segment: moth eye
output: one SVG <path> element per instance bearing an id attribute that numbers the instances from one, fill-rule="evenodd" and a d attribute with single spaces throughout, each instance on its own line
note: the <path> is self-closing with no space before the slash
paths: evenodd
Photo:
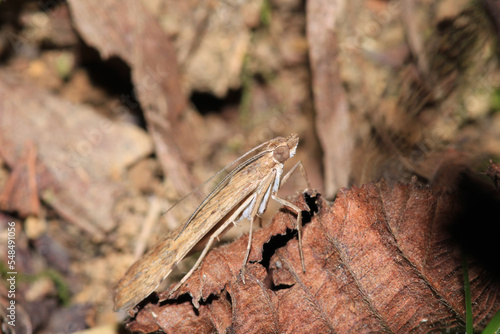
<path id="1" fill-rule="evenodd" d="M 274 159 L 280 163 L 284 163 L 285 161 L 289 159 L 290 155 L 290 151 L 289 151 L 288 147 L 284 146 L 280 146 L 274 150 L 273 155 Z"/>

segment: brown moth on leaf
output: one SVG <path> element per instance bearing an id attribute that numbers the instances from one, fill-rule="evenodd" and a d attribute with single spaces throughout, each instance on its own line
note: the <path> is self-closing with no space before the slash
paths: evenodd
<path id="1" fill-rule="evenodd" d="M 286 175 L 282 177 L 285 162 L 295 154 L 299 139 L 297 134 L 291 134 L 288 138 L 277 137 L 256 147 L 241 157 L 237 161 L 247 159 L 232 170 L 210 193 L 202 202 L 183 225 L 155 246 L 141 258 L 132 265 L 116 286 L 114 296 L 115 310 L 131 309 L 153 292 L 166 277 L 170 274 L 173 269 L 201 240 L 210 235 L 203 251 L 194 266 L 172 290 L 170 294 L 176 291 L 191 275 L 198 267 L 207 253 L 215 239 L 223 233 L 232 223 L 236 223 L 243 219 L 248 219 L 250 223 L 248 244 L 241 272 L 243 283 L 245 268 L 251 247 L 253 220 L 265 211 L 270 198 L 289 208 L 297 214 L 296 226 L 298 231 L 299 249 L 303 269 L 305 272 L 301 243 L 301 211 L 298 207 L 283 199 L 277 197 L 277 192 L 280 187 L 299 166 L 302 173 L 307 182 L 301 161 L 297 163 Z"/>

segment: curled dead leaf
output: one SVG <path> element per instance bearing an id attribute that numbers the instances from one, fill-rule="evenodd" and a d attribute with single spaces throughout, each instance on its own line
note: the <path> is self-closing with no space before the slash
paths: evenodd
<path id="1" fill-rule="evenodd" d="M 384 181 L 340 191 L 334 205 L 330 207 L 315 193 L 306 193 L 293 203 L 307 210 L 303 239 L 306 274 L 301 269 L 297 240 L 293 233 L 294 217 L 284 208 L 276 215 L 271 224 L 256 232 L 244 285 L 239 275 L 246 244 L 246 236 L 210 252 L 203 264 L 172 299 L 148 304 L 139 310 L 128 326 L 134 330 L 147 332 L 160 329 L 168 333 L 197 332 L 201 333 L 218 332 L 246 333 L 281 332 L 307 333 L 314 332 L 366 333 L 371 332 L 426 332 L 462 326 L 465 318 L 461 250 L 451 231 L 460 210 L 460 203 L 455 195 L 420 187 L 415 184 L 390 186 Z M 476 328 L 482 327 L 500 307 L 500 284 L 472 258 L 468 258 L 474 317 Z"/>

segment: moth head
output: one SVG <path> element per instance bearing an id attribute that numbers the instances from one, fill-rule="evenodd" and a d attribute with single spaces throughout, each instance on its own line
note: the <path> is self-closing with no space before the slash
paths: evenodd
<path id="1" fill-rule="evenodd" d="M 295 154 L 296 149 L 298 144 L 298 135 L 293 134 L 286 138 L 277 138 L 279 143 L 277 147 L 273 151 L 273 157 L 275 161 L 279 163 L 283 163 Z"/>
<path id="2" fill-rule="evenodd" d="M 274 160 L 280 163 L 283 163 L 290 158 L 290 151 L 288 147 L 289 146 L 284 145 L 276 147 L 273 152 L 273 156 Z"/>

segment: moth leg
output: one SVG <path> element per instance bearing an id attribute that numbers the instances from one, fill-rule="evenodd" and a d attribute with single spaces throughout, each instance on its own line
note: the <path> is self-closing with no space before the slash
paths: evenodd
<path id="1" fill-rule="evenodd" d="M 284 199 L 278 197 L 274 194 L 272 194 L 272 198 L 276 201 L 282 205 L 289 207 L 291 209 L 296 212 L 297 216 L 296 224 L 298 233 L 299 252 L 300 254 L 302 269 L 305 274 L 305 265 L 302 246 L 301 225 L 302 225 L 302 211 L 300 208 Z"/>
<path id="2" fill-rule="evenodd" d="M 204 258 L 208 252 L 212 244 L 217 237 L 218 240 L 219 235 L 233 222 L 230 220 L 228 220 L 218 229 L 212 234 L 209 239 L 201 254 L 196 262 L 190 270 L 172 290 L 171 290 L 169 295 L 173 294 L 176 291 L 180 288 L 193 273 L 200 265 Z"/>
<path id="3" fill-rule="evenodd" d="M 253 223 L 254 219 L 253 215 L 250 219 L 250 228 L 248 238 L 248 243 L 246 252 L 241 271 L 240 272 L 241 278 L 244 285 L 245 283 L 245 277 L 244 277 L 246 269 L 246 264 L 248 260 L 250 254 L 251 248 L 252 237 L 253 233 Z"/>
<path id="4" fill-rule="evenodd" d="M 263 226 L 263 220 L 261 216 L 257 215 L 256 216 L 259 222 L 259 227 L 262 228 Z"/>
<path id="5" fill-rule="evenodd" d="M 305 272 L 305 266 L 302 246 L 301 225 L 302 221 L 301 212 L 300 208 L 285 200 L 280 198 L 273 194 L 271 197 L 279 203 L 288 207 L 294 210 L 297 214 L 297 220 L 296 224 L 298 233 L 299 250 L 303 272 Z M 301 175 L 305 181 L 308 189 L 311 189 L 310 183 L 308 178 L 304 167 L 301 161 L 298 161 L 284 176 L 281 180 L 280 188 L 296 170 L 298 168 L 300 169 Z"/>
<path id="6" fill-rule="evenodd" d="M 311 189 L 311 187 L 304 167 L 301 161 L 298 161 L 285 175 L 282 179 L 280 185 L 280 187 L 286 182 L 291 175 L 295 172 L 297 168 L 299 168 L 301 173 L 302 178 L 305 180 L 308 189 Z"/>
<path id="7" fill-rule="evenodd" d="M 180 288 L 193 273 L 200 265 L 210 248 L 216 238 L 218 239 L 219 235 L 223 233 L 227 227 L 235 221 L 242 212 L 246 206 L 250 203 L 253 198 L 251 196 L 220 226 L 217 230 L 213 232 L 208 241 L 205 247 L 196 262 L 190 270 L 172 290 L 170 291 L 169 296 L 171 295 Z"/>

